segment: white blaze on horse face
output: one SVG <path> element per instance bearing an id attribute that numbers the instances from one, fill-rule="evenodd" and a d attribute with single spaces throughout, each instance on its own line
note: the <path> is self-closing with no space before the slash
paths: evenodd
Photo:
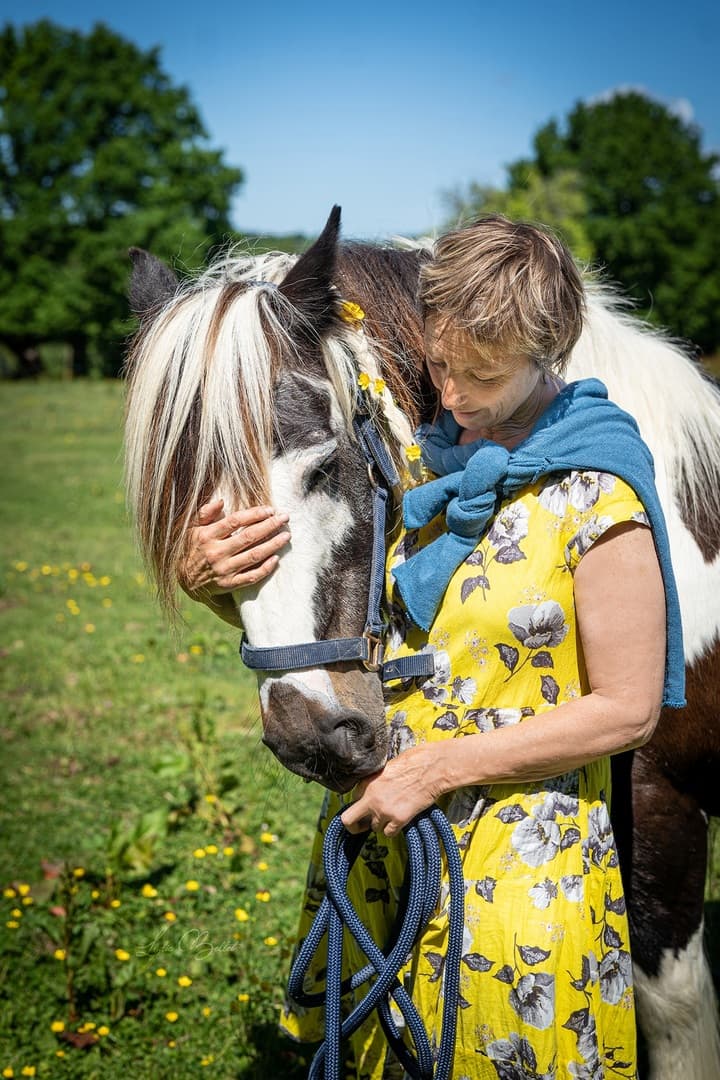
<path id="1" fill-rule="evenodd" d="M 255 646 L 280 646 L 316 641 L 315 615 L 313 599 L 320 575 L 332 565 L 333 552 L 353 526 L 353 518 L 346 500 L 330 496 L 322 490 L 305 493 L 304 481 L 310 471 L 324 461 L 337 444 L 336 440 L 332 440 L 274 458 L 271 468 L 271 490 L 273 505 L 290 515 L 291 542 L 280 552 L 279 565 L 258 587 L 243 590 L 238 596 L 240 616 L 249 641 Z M 329 674 L 323 669 L 309 669 L 282 676 L 307 695 L 322 699 L 326 707 L 338 707 Z M 277 677 L 260 676 L 261 703 L 265 709 L 270 685 Z"/>

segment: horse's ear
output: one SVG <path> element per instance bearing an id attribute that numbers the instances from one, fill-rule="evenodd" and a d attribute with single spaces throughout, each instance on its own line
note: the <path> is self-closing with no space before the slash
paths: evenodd
<path id="1" fill-rule="evenodd" d="M 280 284 L 279 290 L 303 315 L 314 331 L 320 334 L 329 327 L 335 317 L 337 300 L 337 292 L 332 288 L 340 223 L 341 208 L 335 204 L 322 232 L 316 241 L 298 260 Z"/>
<path id="2" fill-rule="evenodd" d="M 130 306 L 133 313 L 142 318 L 157 309 L 174 296 L 179 282 L 175 274 L 168 266 L 144 249 L 131 247 L 128 252 L 133 264 L 132 272 L 128 291 Z"/>

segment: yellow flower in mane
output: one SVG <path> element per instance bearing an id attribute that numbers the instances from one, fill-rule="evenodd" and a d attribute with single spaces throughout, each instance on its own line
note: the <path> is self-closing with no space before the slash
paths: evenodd
<path id="1" fill-rule="evenodd" d="M 409 446 L 405 448 L 405 455 L 408 461 L 413 462 L 419 460 L 421 456 L 421 449 L 415 442 Z"/>
<path id="2" fill-rule="evenodd" d="M 360 372 L 358 378 L 358 384 L 361 390 L 366 391 L 368 390 L 371 384 L 371 379 L 369 375 L 365 372 Z"/>
<path id="3" fill-rule="evenodd" d="M 385 391 L 386 387 L 386 383 L 384 379 L 380 378 L 376 378 L 373 383 L 373 388 L 376 395 L 380 396 Z"/>
<path id="4" fill-rule="evenodd" d="M 340 316 L 342 320 L 351 325 L 355 325 L 360 322 L 365 318 L 365 313 L 359 305 L 350 301 L 342 301 L 340 305 Z"/>

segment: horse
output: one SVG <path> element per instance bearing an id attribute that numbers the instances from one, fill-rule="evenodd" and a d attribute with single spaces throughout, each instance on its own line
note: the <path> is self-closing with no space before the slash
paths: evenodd
<path id="1" fill-rule="evenodd" d="M 319 239 L 302 255 L 224 255 L 194 279 L 183 281 L 149 253 L 132 248 L 131 305 L 141 323 L 128 352 L 127 484 L 143 550 L 156 578 L 160 599 L 172 613 L 178 563 L 197 505 L 219 493 L 228 507 L 272 503 L 290 513 L 293 541 L 261 588 L 244 589 L 236 598 L 245 635 L 255 645 L 279 646 L 358 635 L 364 624 L 370 566 L 373 478 L 358 450 L 352 424 L 361 383 L 363 406 L 372 413 L 398 469 L 407 471 L 415 426 L 432 418 L 436 401 L 425 373 L 421 315 L 415 300 L 419 269 L 430 252 L 422 245 L 389 246 L 339 241 L 339 208 L 335 207 Z M 589 280 L 587 325 L 571 357 L 568 379 L 596 376 L 606 383 L 611 398 L 635 416 L 654 457 L 658 489 L 666 516 L 681 603 L 686 651 L 688 708 L 663 711 L 651 742 L 613 759 L 612 817 L 628 904 L 639 1025 L 646 1040 L 650 1080 L 673 1080 L 682 1073 L 696 1080 L 720 1078 L 720 1036 L 711 972 L 703 950 L 703 902 L 709 816 L 720 814 L 717 774 L 720 757 L 720 557 L 720 393 L 678 343 L 627 314 L 622 300 L 598 283 Z M 373 665 L 345 662 L 298 671 L 261 672 L 258 679 L 264 741 L 287 769 L 341 792 L 383 765 L 388 748 L 381 684 Z"/>

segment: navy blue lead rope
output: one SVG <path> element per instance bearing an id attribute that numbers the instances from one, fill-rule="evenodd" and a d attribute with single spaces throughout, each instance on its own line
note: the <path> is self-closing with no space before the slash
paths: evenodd
<path id="1" fill-rule="evenodd" d="M 415 1080 L 449 1080 L 454 1056 L 464 921 L 464 883 L 459 851 L 450 823 L 436 806 L 421 813 L 404 830 L 408 853 L 407 898 L 395 938 L 382 948 L 375 942 L 355 910 L 347 893 L 347 878 L 367 836 L 348 834 L 338 813 L 328 825 L 322 854 L 328 891 L 295 960 L 288 983 L 288 997 L 301 1006 L 325 1005 L 325 1038 L 312 1061 L 307 1080 L 340 1080 L 341 1045 L 376 1009 L 387 1040 L 408 1075 Z M 443 1004 L 440 1040 L 435 1054 L 422 1020 L 406 989 L 399 982 L 398 975 L 437 905 L 440 892 L 441 868 L 440 844 L 444 848 L 449 880 L 449 923 L 448 946 L 443 969 Z M 303 984 L 309 968 L 327 933 L 327 972 L 325 993 L 305 994 Z M 343 929 L 348 929 L 369 962 L 343 984 L 342 977 Z M 374 977 L 374 981 L 343 1022 L 341 1015 L 342 996 L 349 991 L 356 991 Z M 404 1041 L 391 1013 L 391 997 L 402 1014 L 414 1046 L 414 1053 Z"/>

